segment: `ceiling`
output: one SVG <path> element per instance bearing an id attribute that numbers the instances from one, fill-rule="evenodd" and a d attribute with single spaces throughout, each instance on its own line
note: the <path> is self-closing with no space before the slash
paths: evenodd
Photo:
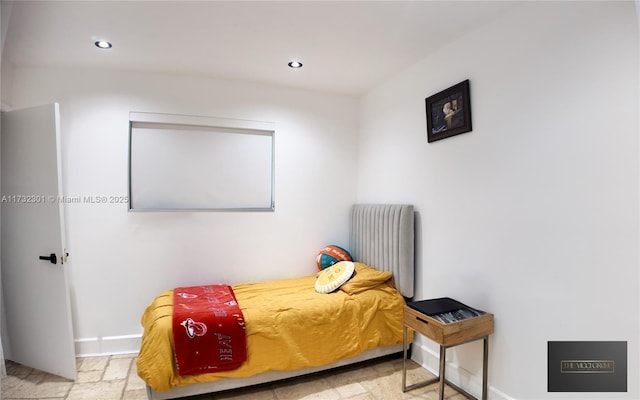
<path id="1" fill-rule="evenodd" d="M 511 1 L 193 1 L 21 1 L 9 2 L 2 0 L 3 32 L 3 61 L 18 66 L 51 67 L 78 67 L 172 73 L 279 85 L 359 97 L 383 80 L 450 42 L 475 29 L 516 4 Z M 98 38 L 113 42 L 113 48 L 103 51 L 93 45 Z M 293 59 L 303 62 L 303 68 L 294 70 L 286 65 Z"/>

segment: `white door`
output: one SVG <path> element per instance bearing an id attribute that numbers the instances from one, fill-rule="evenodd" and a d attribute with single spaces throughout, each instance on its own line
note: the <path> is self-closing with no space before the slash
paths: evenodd
<path id="1" fill-rule="evenodd" d="M 6 316 L 6 329 L 10 343 L 3 343 L 7 358 L 21 364 L 70 379 L 76 380 L 76 365 L 69 291 L 65 266 L 66 257 L 62 195 L 60 159 L 60 128 L 58 103 L 49 105 L 2 113 L 1 124 L 1 182 L 2 196 L 1 221 L 2 291 Z"/>

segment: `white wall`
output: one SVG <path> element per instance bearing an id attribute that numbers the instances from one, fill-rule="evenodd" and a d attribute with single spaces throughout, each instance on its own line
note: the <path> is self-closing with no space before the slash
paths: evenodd
<path id="1" fill-rule="evenodd" d="M 417 251 L 418 274 L 417 299 L 449 296 L 495 314 L 495 331 L 490 340 L 489 376 L 490 398 L 639 399 L 639 214 L 639 101 L 638 26 L 633 2 L 528 2 L 424 59 L 376 87 L 362 101 L 359 147 L 358 202 L 406 202 L 415 204 L 419 219 Z M 547 341 L 611 340 L 628 342 L 628 393 L 547 393 Z M 473 132 L 427 144 L 424 98 L 465 79 L 471 80 Z M 482 348 L 479 342 L 449 350 L 450 378 L 478 395 L 480 389 Z M 419 338 L 414 358 L 435 369 L 437 349 L 431 342 Z"/>
<path id="2" fill-rule="evenodd" d="M 176 286 L 209 283 L 235 283 L 312 274 L 316 271 L 315 256 L 320 248 L 329 243 L 348 245 L 349 206 L 355 202 L 357 103 L 355 99 L 259 85 L 176 76 L 88 70 L 47 70 L 26 68 L 14 70 L 11 106 L 19 108 L 56 101 L 60 103 L 63 137 L 63 181 L 67 196 L 127 196 L 128 115 L 130 111 L 184 114 L 267 121 L 276 123 L 275 146 L 275 212 L 195 212 L 129 213 L 126 204 L 67 204 L 66 211 L 74 324 L 79 354 L 137 351 L 141 330 L 139 319 L 144 309 L 159 292 Z"/>

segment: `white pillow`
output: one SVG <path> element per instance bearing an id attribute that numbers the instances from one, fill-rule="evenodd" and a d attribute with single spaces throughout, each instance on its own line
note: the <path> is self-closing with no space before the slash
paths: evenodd
<path id="1" fill-rule="evenodd" d="M 320 293 L 330 293 L 339 288 L 343 284 L 349 280 L 353 274 L 355 269 L 354 263 L 350 261 L 342 261 L 324 269 L 318 273 L 315 285 L 315 290 Z"/>

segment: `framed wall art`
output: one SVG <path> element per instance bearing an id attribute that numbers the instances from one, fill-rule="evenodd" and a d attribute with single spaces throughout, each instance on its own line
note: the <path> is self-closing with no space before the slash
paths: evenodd
<path id="1" fill-rule="evenodd" d="M 426 108 L 428 143 L 471 131 L 472 129 L 470 99 L 469 80 L 465 80 L 425 99 Z"/>

